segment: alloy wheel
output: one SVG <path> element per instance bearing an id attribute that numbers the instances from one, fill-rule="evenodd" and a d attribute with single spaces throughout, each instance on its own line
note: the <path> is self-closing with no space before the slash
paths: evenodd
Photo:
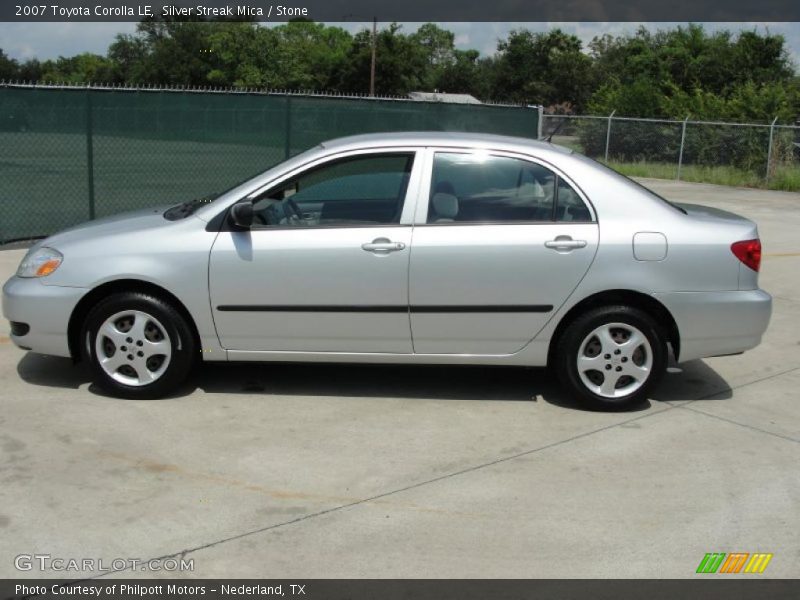
<path id="1" fill-rule="evenodd" d="M 145 312 L 137 310 L 130 310 L 116 313 L 105 320 L 98 330 L 95 339 L 95 352 L 98 363 L 106 374 L 116 381 L 125 385 L 139 387 L 153 383 L 165 373 L 169 365 L 172 354 L 172 346 L 166 329 L 156 318 Z"/>
<path id="2" fill-rule="evenodd" d="M 647 337 L 637 328 L 627 323 L 608 323 L 598 327 L 588 334 L 580 345 L 577 360 L 578 373 L 583 384 L 593 393 L 606 398 L 623 398 L 635 392 L 644 385 L 653 370 L 653 352 Z"/>

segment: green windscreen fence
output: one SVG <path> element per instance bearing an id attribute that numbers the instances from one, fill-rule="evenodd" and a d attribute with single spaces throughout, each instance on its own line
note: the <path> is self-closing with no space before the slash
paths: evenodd
<path id="1" fill-rule="evenodd" d="M 536 138 L 538 127 L 538 111 L 532 108 L 299 95 L 30 87 L 0 86 L 0 243 L 46 235 L 81 222 L 128 210 L 176 203 L 223 190 L 325 140 L 353 134 L 387 131 L 466 131 L 503 134 Z"/>

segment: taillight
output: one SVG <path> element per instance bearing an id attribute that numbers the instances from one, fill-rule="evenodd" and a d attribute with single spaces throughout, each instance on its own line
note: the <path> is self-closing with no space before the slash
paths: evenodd
<path id="1" fill-rule="evenodd" d="M 731 249 L 733 253 L 744 265 L 757 272 L 759 271 L 761 259 L 761 243 L 759 239 L 753 239 L 751 240 L 739 241 L 732 244 Z"/>

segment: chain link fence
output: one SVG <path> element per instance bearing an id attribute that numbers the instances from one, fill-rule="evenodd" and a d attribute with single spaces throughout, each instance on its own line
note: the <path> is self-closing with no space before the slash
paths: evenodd
<path id="1" fill-rule="evenodd" d="M 800 126 L 768 124 L 656 119 L 637 119 L 612 115 L 605 116 L 542 115 L 542 131 L 544 136 L 553 135 L 552 141 L 566 146 L 608 164 L 629 175 L 644 177 L 666 178 L 733 185 L 741 185 L 800 191 Z"/>
<path id="2" fill-rule="evenodd" d="M 175 203 L 224 189 L 325 140 L 358 133 L 390 131 L 465 131 L 539 137 L 539 107 L 453 104 L 394 98 L 346 97 L 296 93 L 16 85 L 4 84 L 0 86 L 0 243 L 48 235 L 68 226 L 121 211 Z"/>

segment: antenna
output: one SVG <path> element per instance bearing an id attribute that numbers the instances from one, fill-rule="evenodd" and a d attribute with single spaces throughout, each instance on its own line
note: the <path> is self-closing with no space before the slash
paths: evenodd
<path id="1" fill-rule="evenodd" d="M 562 119 L 556 126 L 550 134 L 545 138 L 548 143 L 552 143 L 552 139 L 554 135 L 560 131 L 564 124 L 567 120 L 568 116 L 564 116 Z"/>

